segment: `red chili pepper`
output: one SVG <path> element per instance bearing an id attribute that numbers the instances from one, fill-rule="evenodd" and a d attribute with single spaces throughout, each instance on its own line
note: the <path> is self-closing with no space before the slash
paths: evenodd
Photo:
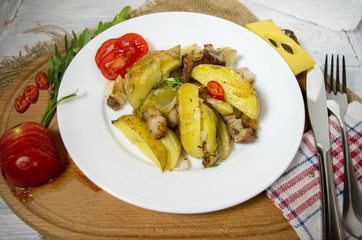
<path id="1" fill-rule="evenodd" d="M 222 86 L 216 81 L 209 81 L 207 85 L 207 91 L 210 96 L 210 97 L 215 99 L 224 101 L 224 91 Z"/>
<path id="2" fill-rule="evenodd" d="M 48 88 L 49 88 L 49 82 L 48 82 L 46 73 L 42 71 L 41 71 L 37 73 L 35 80 L 38 88 L 42 90 L 44 90 Z"/>
<path id="3" fill-rule="evenodd" d="M 37 87 L 35 86 L 30 85 L 26 87 L 23 92 L 23 96 L 24 100 L 30 103 L 35 103 L 37 100 L 39 95 L 39 91 Z"/>
<path id="4" fill-rule="evenodd" d="M 14 103 L 15 108 L 18 113 L 23 113 L 29 108 L 30 104 L 30 103 L 26 101 L 23 97 L 24 96 L 21 96 L 17 98 Z"/>

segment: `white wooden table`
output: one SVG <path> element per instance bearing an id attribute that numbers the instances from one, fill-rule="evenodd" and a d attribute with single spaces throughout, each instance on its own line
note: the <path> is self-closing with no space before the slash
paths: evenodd
<path id="1" fill-rule="evenodd" d="M 27 30 L 38 27 L 37 22 L 43 25 L 47 25 L 56 32 L 62 33 L 61 29 L 51 26 L 57 26 L 62 28 L 69 34 L 73 30 L 77 33 L 81 31 L 86 27 L 92 28 L 96 26 L 100 20 L 105 21 L 110 21 L 124 6 L 130 5 L 133 9 L 143 4 L 145 0 L 110 0 L 106 1 L 92 0 L 80 0 L 76 1 L 70 0 L 55 1 L 37 0 L 28 1 L 16 0 L 0 0 L 0 60 L 14 56 L 18 56 L 20 51 L 25 54 L 24 45 L 33 46 L 39 41 L 50 40 L 49 36 L 43 33 L 23 33 Z M 342 54 L 346 56 L 347 62 L 348 87 L 354 92 L 362 98 L 362 70 L 361 66 L 362 56 L 362 24 L 361 22 L 355 30 L 346 32 L 333 31 L 317 25 L 310 22 L 304 21 L 295 17 L 246 0 L 240 0 L 240 2 L 250 9 L 260 20 L 267 19 L 272 19 L 279 27 L 290 29 L 294 31 L 303 48 L 317 61 L 323 62 L 325 54 Z M 6 205 L 0 197 L 0 239 L 39 239 L 38 233 L 20 220 Z"/>

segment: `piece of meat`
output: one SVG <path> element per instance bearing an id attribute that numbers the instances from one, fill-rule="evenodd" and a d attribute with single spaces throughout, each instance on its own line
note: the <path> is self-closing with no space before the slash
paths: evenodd
<path id="1" fill-rule="evenodd" d="M 182 61 L 182 70 L 180 78 L 181 82 L 186 83 L 190 81 L 191 76 L 191 72 L 194 65 L 193 55 L 192 53 L 188 53 L 184 55 L 183 54 Z"/>
<path id="2" fill-rule="evenodd" d="M 119 110 L 123 104 L 127 103 L 127 96 L 125 92 L 124 85 L 124 80 L 119 76 L 115 81 L 113 87 L 110 92 L 109 96 L 107 99 L 107 105 L 114 110 Z"/>
<path id="3" fill-rule="evenodd" d="M 110 95 L 107 99 L 107 105 L 114 110 L 119 110 L 121 106 L 120 102 L 114 97 Z"/>
<path id="4" fill-rule="evenodd" d="M 227 115 L 223 116 L 224 121 L 225 120 L 229 134 L 233 138 L 235 142 L 240 143 L 249 143 L 255 140 L 256 136 L 256 131 L 251 128 L 245 128 L 243 127 L 241 119 L 235 118 L 237 117 L 233 114 L 229 114 L 231 115 Z"/>
<path id="5" fill-rule="evenodd" d="M 167 126 L 171 129 L 175 129 L 177 127 L 178 123 L 178 113 L 176 107 L 174 107 L 171 111 L 165 114 L 165 115 L 167 122 Z"/>
<path id="6" fill-rule="evenodd" d="M 225 66 L 226 62 L 222 54 L 216 50 L 214 48 L 212 44 L 205 44 L 204 47 L 204 52 L 207 59 L 209 60 L 210 64 L 220 65 Z"/>
<path id="7" fill-rule="evenodd" d="M 245 67 L 237 69 L 237 72 L 241 74 L 244 78 L 252 84 L 254 83 L 255 78 L 255 74 L 248 69 L 247 67 Z"/>
<path id="8" fill-rule="evenodd" d="M 147 124 L 147 126 L 151 134 L 151 136 L 155 138 L 155 139 L 159 139 L 165 136 L 167 132 L 167 121 L 165 117 L 158 111 L 153 107 L 149 107 L 148 109 L 147 107 L 147 111 L 143 112 L 143 117 Z"/>

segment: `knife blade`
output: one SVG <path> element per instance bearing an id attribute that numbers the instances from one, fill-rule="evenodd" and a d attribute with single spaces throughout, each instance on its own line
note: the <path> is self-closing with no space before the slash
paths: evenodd
<path id="1" fill-rule="evenodd" d="M 322 216 L 322 233 L 323 239 L 344 239 L 345 234 L 342 227 L 341 221 L 341 217 L 337 203 L 333 171 L 331 152 L 329 133 L 329 127 L 327 105 L 325 88 L 324 77 L 320 65 L 316 64 L 312 70 L 307 75 L 307 104 L 311 125 L 313 131 L 317 149 L 317 154 L 319 161 L 320 172 L 321 192 Z"/>

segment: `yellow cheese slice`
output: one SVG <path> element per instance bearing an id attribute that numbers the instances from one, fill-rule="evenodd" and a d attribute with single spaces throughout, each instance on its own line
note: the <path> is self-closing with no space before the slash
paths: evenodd
<path id="1" fill-rule="evenodd" d="M 246 23 L 246 28 L 253 32 L 262 38 L 270 44 L 284 59 L 288 63 L 295 76 L 304 71 L 311 69 L 315 65 L 315 61 L 309 56 L 307 52 L 303 49 L 291 38 L 284 34 L 282 30 L 277 26 L 270 19 L 247 24 Z"/>

